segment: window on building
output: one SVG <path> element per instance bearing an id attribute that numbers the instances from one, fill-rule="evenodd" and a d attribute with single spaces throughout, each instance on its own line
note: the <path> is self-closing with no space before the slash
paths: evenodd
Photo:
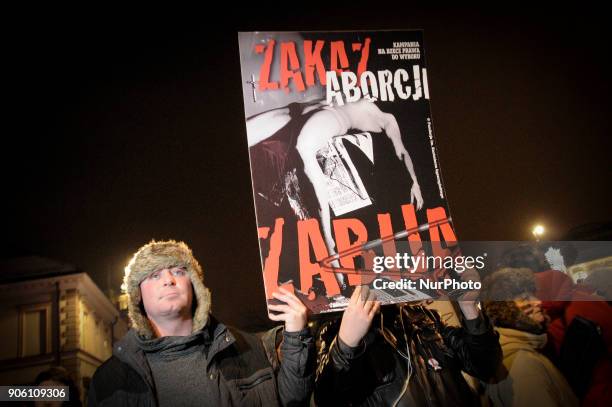
<path id="1" fill-rule="evenodd" d="M 34 356 L 49 353 L 51 352 L 51 306 L 49 302 L 45 304 L 38 304 L 21 307 L 20 312 L 20 357 Z"/>
<path id="2" fill-rule="evenodd" d="M 0 333 L 2 333 L 2 346 L 0 346 L 0 360 L 17 358 L 19 355 L 19 336 L 18 338 L 19 330 L 19 311 L 17 307 L 8 306 L 0 310 Z"/>

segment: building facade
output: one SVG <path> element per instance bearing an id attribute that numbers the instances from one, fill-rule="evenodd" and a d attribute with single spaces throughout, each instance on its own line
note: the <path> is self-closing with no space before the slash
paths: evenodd
<path id="1" fill-rule="evenodd" d="M 71 266 L 40 258 L 28 258 L 21 261 L 3 265 L 0 278 L 0 331 L 2 335 L 0 350 L 0 385 L 23 385 L 32 384 L 39 373 L 53 366 L 62 366 L 70 372 L 80 389 L 82 399 L 86 398 L 88 384 L 96 368 L 111 356 L 113 343 L 125 334 L 128 326 L 117 309 L 87 274 Z"/>

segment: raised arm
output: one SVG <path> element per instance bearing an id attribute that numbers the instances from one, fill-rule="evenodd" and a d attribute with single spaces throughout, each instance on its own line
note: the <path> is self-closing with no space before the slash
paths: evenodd
<path id="1" fill-rule="evenodd" d="M 336 107 L 334 108 L 348 118 L 349 124 L 347 127 L 364 131 L 377 132 L 384 131 L 387 136 L 392 142 L 397 158 L 403 162 L 412 180 L 413 184 L 411 191 L 411 203 L 416 203 L 417 210 L 421 209 L 423 205 L 423 200 L 422 195 L 411 158 L 403 143 L 398 123 L 394 115 L 380 110 L 376 104 L 371 101 L 362 99 L 358 102 Z"/>
<path id="2" fill-rule="evenodd" d="M 269 315 L 270 319 L 277 321 L 283 321 L 285 325 L 283 335 L 283 340 L 280 351 L 281 355 L 280 368 L 277 375 L 277 381 L 279 396 L 282 406 L 297 406 L 308 405 L 314 386 L 315 356 L 315 347 L 314 340 L 307 325 L 307 308 L 294 293 L 280 287 L 278 292 L 274 292 L 273 296 L 284 304 L 269 304 L 269 309 L 278 313 Z"/>
<path id="3" fill-rule="evenodd" d="M 321 362 L 320 369 L 315 389 L 315 400 L 318 406 L 327 406 L 350 405 L 352 401 L 361 397 L 363 389 L 358 387 L 360 382 L 358 378 L 364 375 L 364 354 L 366 346 L 364 338 L 370 329 L 374 317 L 380 308 L 380 302 L 376 301 L 375 294 L 366 287 L 357 286 L 350 299 L 349 304 L 343 315 L 339 331 L 331 343 L 329 350 Z"/>
<path id="4" fill-rule="evenodd" d="M 411 204 L 415 201 L 417 210 L 421 209 L 423 205 L 423 200 L 419 185 L 411 158 L 402 141 L 399 126 L 396 119 L 392 114 L 381 112 L 382 116 L 381 117 L 382 126 L 385 132 L 393 144 L 397 158 L 403 162 L 413 182 L 413 185 L 411 189 Z"/>

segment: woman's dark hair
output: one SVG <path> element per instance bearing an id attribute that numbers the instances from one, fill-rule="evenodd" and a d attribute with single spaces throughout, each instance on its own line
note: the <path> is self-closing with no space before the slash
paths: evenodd
<path id="1" fill-rule="evenodd" d="M 35 380 L 35 385 L 39 385 L 43 382 L 48 381 L 53 381 L 68 386 L 69 394 L 69 401 L 64 401 L 63 406 L 81 406 L 80 395 L 79 389 L 69 372 L 64 368 L 60 366 L 54 366 L 38 374 Z"/>

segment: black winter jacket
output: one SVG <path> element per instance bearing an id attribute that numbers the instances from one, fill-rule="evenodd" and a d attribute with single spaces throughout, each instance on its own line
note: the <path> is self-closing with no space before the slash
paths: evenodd
<path id="1" fill-rule="evenodd" d="M 315 399 L 318 406 L 344 406 L 348 405 L 371 406 L 460 406 L 479 405 L 479 398 L 471 389 L 462 375 L 462 370 L 482 380 L 487 380 L 494 374 L 501 360 L 501 350 L 497 336 L 485 316 L 465 323 L 462 328 L 445 326 L 436 312 L 419 306 L 404 306 L 400 307 L 384 307 L 383 312 L 374 321 L 361 346 L 357 348 L 350 348 L 336 337 L 338 322 L 323 329 L 324 333 L 320 338 L 322 345 L 315 389 Z"/>
<path id="2" fill-rule="evenodd" d="M 204 371 L 192 373 L 206 376 L 212 386 L 219 386 L 222 390 L 212 392 L 205 389 L 184 389 L 184 391 L 202 391 L 202 406 L 299 406 L 308 403 L 314 386 L 314 366 L 315 358 L 314 341 L 307 329 L 297 333 L 283 333 L 281 351 L 283 360 L 280 364 L 276 356 L 275 339 L 281 335 L 278 328 L 265 336 L 265 340 L 254 335 L 228 328 L 211 317 L 209 323 L 213 338 L 207 354 L 207 365 Z M 153 376 L 144 353 L 139 347 L 135 331 L 131 330 L 125 337 L 114 346 L 113 356 L 97 369 L 90 385 L 88 397 L 88 406 L 158 406 Z M 218 394 L 218 399 L 211 399 L 210 394 Z"/>

